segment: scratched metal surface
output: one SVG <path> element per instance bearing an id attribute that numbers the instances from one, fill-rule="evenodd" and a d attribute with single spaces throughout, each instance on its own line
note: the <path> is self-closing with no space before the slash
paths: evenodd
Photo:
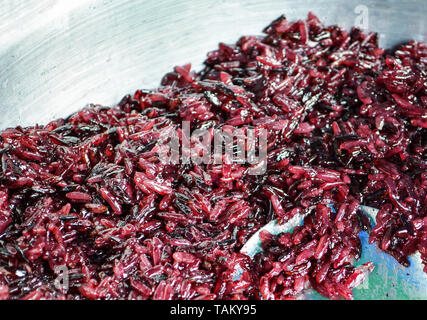
<path id="1" fill-rule="evenodd" d="M 425 40 L 426 36 L 424 19 L 426 12 L 424 1 L 380 0 L 335 1 L 315 0 L 311 1 L 291 0 L 235 0 L 231 1 L 213 0 L 184 1 L 180 0 L 72 0 L 0 0 L 0 129 L 12 126 L 41 124 L 58 117 L 64 117 L 90 103 L 110 105 L 118 101 L 122 96 L 139 88 L 151 88 L 158 85 L 162 75 L 175 65 L 193 62 L 194 69 L 199 69 L 208 51 L 214 49 L 219 41 L 230 42 L 237 40 L 242 34 L 259 34 L 265 25 L 283 13 L 292 19 L 305 17 L 309 10 L 314 11 L 326 24 L 335 23 L 348 27 L 361 22 L 380 33 L 382 45 L 389 46 L 410 39 Z M 360 21 L 360 12 L 368 8 L 368 21 Z"/>
<path id="2" fill-rule="evenodd" d="M 386 48 L 411 39 L 426 41 L 425 18 L 427 11 L 423 0 L 312 0 L 308 1 L 294 0 L 208 0 L 139 0 L 0 0 L 0 130 L 10 126 L 42 124 L 59 117 L 64 117 L 84 107 L 87 103 L 114 104 L 124 95 L 140 88 L 152 88 L 158 85 L 162 76 L 175 65 L 192 62 L 195 69 L 200 69 L 207 52 L 216 48 L 218 42 L 235 42 L 242 34 L 259 34 L 265 25 L 283 13 L 290 19 L 304 18 L 310 9 L 327 24 L 338 24 L 348 28 L 359 23 L 380 34 L 380 44 Z M 381 293 L 372 291 L 372 286 L 369 291 L 377 298 L 381 298 Z M 414 286 L 412 282 L 402 278 L 408 287 Z M 407 298 L 420 298 L 413 291 Z M 367 19 L 361 20 L 361 14 L 367 12 Z M 383 261 L 380 267 L 393 265 Z"/>

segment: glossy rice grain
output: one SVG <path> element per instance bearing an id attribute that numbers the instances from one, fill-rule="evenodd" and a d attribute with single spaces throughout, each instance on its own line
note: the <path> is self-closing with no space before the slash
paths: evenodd
<path id="1" fill-rule="evenodd" d="M 402 264 L 409 265 L 407 257 L 418 250 L 427 264 L 427 131 L 427 45 L 412 41 L 391 52 L 378 47 L 376 34 L 365 34 L 356 29 L 346 31 L 336 26 L 324 26 L 312 13 L 305 21 L 289 22 L 282 15 L 264 30 L 264 36 L 244 36 L 235 44 L 220 44 L 218 49 L 209 53 L 203 70 L 197 73 L 191 70 L 191 65 L 179 66 L 164 76 L 158 89 L 138 91 L 111 108 L 94 104 L 64 119 L 59 119 L 43 126 L 9 128 L 0 133 L 0 299 L 297 299 L 309 286 L 330 299 L 352 299 L 352 289 L 362 282 L 375 267 L 371 262 L 356 268 L 351 264 L 361 256 L 361 246 L 358 235 L 361 230 L 370 231 L 370 240 Z M 161 147 L 174 132 L 182 136 L 182 121 L 191 121 L 191 129 L 252 127 L 268 130 L 267 173 L 260 176 L 248 174 L 249 163 L 163 165 L 159 158 Z M 274 219 L 285 222 L 297 214 L 305 214 L 304 224 L 290 233 L 275 236 L 261 232 L 264 250 L 252 259 L 238 252 L 247 240 L 264 225 Z M 69 288 L 57 288 L 54 283 L 57 268 L 65 266 L 69 273 Z M 361 204 L 379 209 L 376 224 L 372 230 L 367 218 L 359 209 Z"/>

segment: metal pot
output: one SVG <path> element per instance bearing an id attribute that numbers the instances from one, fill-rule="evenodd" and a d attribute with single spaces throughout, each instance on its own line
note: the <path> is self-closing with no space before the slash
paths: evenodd
<path id="1" fill-rule="evenodd" d="M 380 44 L 388 48 L 411 38 L 422 42 L 426 39 L 425 22 L 426 10 L 423 1 L 379 0 L 315 0 L 311 1 L 291 0 L 217 0 L 186 1 L 182 0 L 75 0 L 71 1 L 55 0 L 3 0 L 0 9 L 0 130 L 10 126 L 42 124 L 59 117 L 65 117 L 90 103 L 109 105 L 119 101 L 121 97 L 139 88 L 152 88 L 158 85 L 163 74 L 171 70 L 173 66 L 192 62 L 195 69 L 200 69 L 207 52 L 216 48 L 218 42 L 234 42 L 243 34 L 260 34 L 264 26 L 283 13 L 290 19 L 305 18 L 309 10 L 313 12 L 326 24 L 338 24 L 349 28 L 354 25 L 376 31 L 380 34 Z"/>

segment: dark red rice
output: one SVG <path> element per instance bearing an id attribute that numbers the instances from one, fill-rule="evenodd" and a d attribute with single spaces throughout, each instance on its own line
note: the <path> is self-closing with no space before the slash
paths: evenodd
<path id="1" fill-rule="evenodd" d="M 244 36 L 234 45 L 219 44 L 219 49 L 209 53 L 205 69 L 198 73 L 191 72 L 191 65 L 177 67 L 163 78 L 161 87 L 152 91 L 139 90 L 110 109 L 95 104 L 67 118 L 54 121 L 45 126 L 9 129 L 1 131 L 0 220 L 0 299 L 290 299 L 299 297 L 305 287 L 311 286 L 326 297 L 351 299 L 351 291 L 374 266 L 370 263 L 356 269 L 351 262 L 361 254 L 359 232 L 370 228 L 368 219 L 358 210 L 361 204 L 381 209 L 369 239 L 404 265 L 409 265 L 407 257 L 418 250 L 427 264 L 427 149 L 427 93 L 427 45 L 412 41 L 391 52 L 378 48 L 376 35 L 355 29 L 348 32 L 336 26 L 324 27 L 312 13 L 306 21 L 289 22 L 282 16 L 265 29 L 265 36 Z M 263 176 L 247 175 L 248 164 L 214 165 L 194 164 L 164 165 L 158 160 L 156 140 L 174 131 L 179 131 L 183 120 L 191 121 L 192 129 L 213 126 L 249 126 L 268 129 L 268 172 Z M 304 224 L 293 232 L 276 236 L 262 233 L 264 251 L 252 259 L 238 252 L 243 244 L 263 225 L 277 218 L 283 223 L 299 212 L 307 214 Z M 62 265 L 69 269 L 70 289 L 66 292 L 54 287 L 55 270 Z M 240 268 L 243 275 L 237 281 L 233 275 Z M 331 212 L 331 203 L 338 213 Z"/>

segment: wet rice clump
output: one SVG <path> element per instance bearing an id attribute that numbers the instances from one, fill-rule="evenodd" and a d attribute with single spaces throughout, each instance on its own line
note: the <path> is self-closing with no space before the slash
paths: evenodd
<path id="1" fill-rule="evenodd" d="M 312 287 L 326 297 L 352 299 L 352 289 L 375 267 L 370 263 L 357 268 L 351 263 L 361 255 L 359 231 L 370 231 L 370 240 L 407 267 L 409 256 L 418 250 L 427 264 L 427 131 L 427 44 L 412 41 L 391 52 L 378 47 L 376 34 L 353 29 L 348 32 L 337 26 L 324 26 L 311 12 L 306 20 L 290 22 L 282 16 L 269 25 L 262 36 L 244 36 L 231 46 L 220 42 L 218 49 L 209 53 L 203 70 L 196 74 L 189 65 L 178 67 L 164 77 L 159 89 L 138 91 L 111 108 L 92 105 L 64 119 L 60 119 L 43 126 L 7 129 L 0 133 L 0 299 L 292 299 L 301 297 L 304 288 Z M 190 121 L 192 130 L 222 128 L 231 131 L 244 127 L 268 130 L 267 172 L 263 175 L 248 175 L 249 164 L 234 163 L 214 164 L 163 164 L 159 158 L 160 146 L 174 133 L 182 137 L 182 121 Z M 293 232 L 275 236 L 262 232 L 264 252 L 251 259 L 238 251 L 258 229 L 275 218 L 284 223 L 297 214 L 305 214 L 304 224 Z M 361 204 L 379 209 L 375 228 L 359 208 Z M 57 286 L 55 280 L 66 272 L 68 287 Z M 242 274 L 238 280 L 234 276 L 238 269 Z"/>

